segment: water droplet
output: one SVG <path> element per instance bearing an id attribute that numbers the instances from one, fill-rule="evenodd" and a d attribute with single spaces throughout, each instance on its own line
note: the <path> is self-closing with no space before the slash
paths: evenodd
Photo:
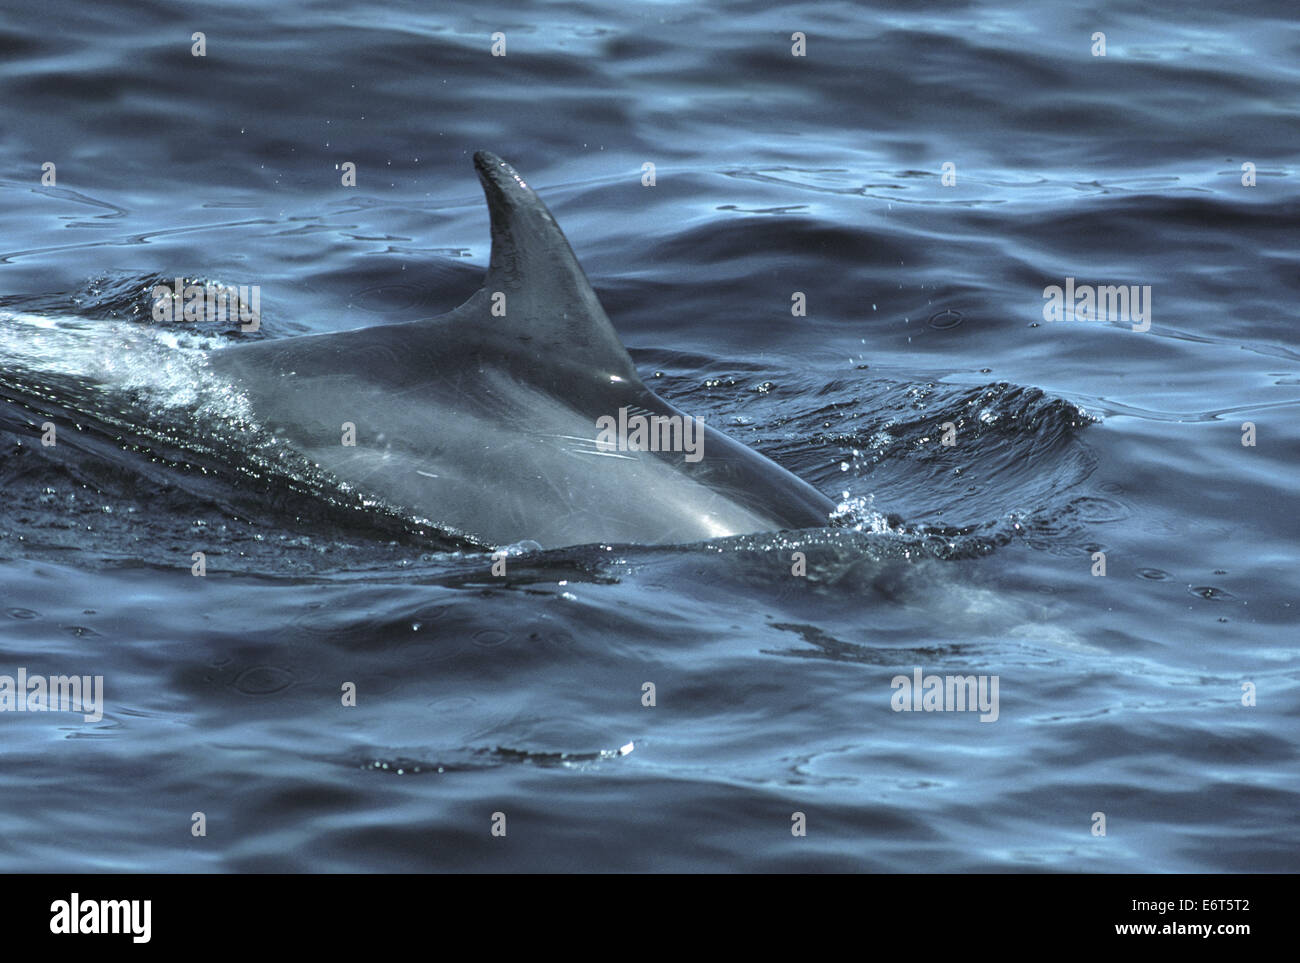
<path id="1" fill-rule="evenodd" d="M 1137 575 L 1144 579 L 1161 581 L 1170 578 L 1170 574 L 1162 570 L 1154 568 L 1143 568 L 1137 570 Z"/>
<path id="2" fill-rule="evenodd" d="M 255 666 L 241 672 L 233 683 L 234 687 L 243 694 L 256 695 L 272 694 L 287 688 L 295 681 L 292 673 L 282 668 L 271 666 Z"/>
<path id="3" fill-rule="evenodd" d="M 1204 599 L 1214 601 L 1235 601 L 1236 597 L 1224 590 L 1211 586 L 1197 586 L 1188 588 L 1192 594 Z"/>
<path id="4" fill-rule="evenodd" d="M 935 314 L 928 319 L 928 324 L 932 327 L 939 330 L 947 330 L 955 327 L 959 325 L 963 319 L 961 313 L 951 309 L 946 309 Z"/>

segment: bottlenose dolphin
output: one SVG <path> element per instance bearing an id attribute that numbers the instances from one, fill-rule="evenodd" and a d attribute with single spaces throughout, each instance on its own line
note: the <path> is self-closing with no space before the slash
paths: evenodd
<path id="1" fill-rule="evenodd" d="M 685 543 L 738 534 L 825 526 L 834 506 L 825 496 L 772 461 L 673 408 L 644 385 L 562 232 L 548 209 L 512 166 L 484 150 L 473 157 L 491 214 L 491 259 L 483 287 L 458 308 L 437 318 L 233 346 L 210 353 L 209 367 L 247 397 L 259 423 L 348 486 L 482 544 L 499 547 L 531 540 L 547 548 L 593 543 Z M 634 436 L 629 445 L 611 443 L 599 425 L 624 427 L 638 417 L 678 418 L 684 434 L 698 430 L 694 450 L 651 450 Z"/>

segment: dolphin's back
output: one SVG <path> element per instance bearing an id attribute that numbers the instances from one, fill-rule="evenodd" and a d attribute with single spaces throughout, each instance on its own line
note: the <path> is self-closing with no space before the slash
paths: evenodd
<path id="1" fill-rule="evenodd" d="M 599 419 L 625 413 L 686 418 L 646 388 L 558 226 L 542 202 L 507 163 L 482 151 L 474 156 L 492 218 L 492 256 L 484 286 L 463 305 L 440 318 L 231 347 L 211 354 L 210 366 L 245 393 L 261 424 L 345 482 L 442 527 L 496 546 L 531 539 L 546 547 L 597 542 L 676 543 L 749 532 L 823 526 L 833 506 L 823 495 L 764 457 L 705 426 L 699 460 L 688 460 L 681 451 L 613 450 L 597 443 Z M 345 425 L 354 426 L 355 445 L 346 444 Z"/>

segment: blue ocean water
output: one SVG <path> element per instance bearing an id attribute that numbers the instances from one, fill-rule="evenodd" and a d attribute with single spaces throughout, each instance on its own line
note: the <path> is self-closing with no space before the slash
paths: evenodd
<path id="1" fill-rule="evenodd" d="M 51 3 L 0 13 L 0 674 L 102 675 L 104 715 L 0 711 L 0 866 L 9 871 L 719 870 L 1216 872 L 1300 870 L 1296 463 L 1300 450 L 1298 107 L 1300 34 L 1293 5 L 1134 4 L 862 4 L 320 3 Z M 499 578 L 489 552 L 350 506 L 327 482 L 242 461 L 218 435 L 230 398 L 208 395 L 188 361 L 230 339 L 224 330 L 152 323 L 145 291 L 173 276 L 260 287 L 261 337 L 279 338 L 427 317 L 454 308 L 478 287 L 488 255 L 487 214 L 469 158 L 482 147 L 516 164 L 554 212 L 648 384 L 843 502 L 846 516 L 826 528 L 663 548 L 599 545 L 513 555 Z M 893 679 L 921 674 L 997 677 L 998 713 L 893 711 Z M 1045 321 L 1044 288 L 1070 284 L 1150 287 L 1148 330 L 1125 319 Z"/>

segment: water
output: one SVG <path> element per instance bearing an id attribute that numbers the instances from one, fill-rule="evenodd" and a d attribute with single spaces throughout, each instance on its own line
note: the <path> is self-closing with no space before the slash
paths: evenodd
<path id="1" fill-rule="evenodd" d="M 772 11 L 745 4 L 347 5 L 65 5 L 0 13 L 0 487 L 0 672 L 104 675 L 104 714 L 4 713 L 0 861 L 6 870 L 872 870 L 1241 871 L 1298 869 L 1296 570 L 1300 363 L 1296 332 L 1300 33 L 1288 3 L 1221 11 L 1170 3 L 1049 11 L 1034 5 L 808 5 Z M 326 479 L 229 442 L 239 404 L 203 379 L 201 357 L 231 337 L 218 327 L 150 323 L 146 290 L 160 277 L 259 285 L 264 338 L 428 317 L 456 306 L 478 286 L 488 253 L 487 217 L 469 157 L 482 147 L 517 165 L 554 211 L 648 383 L 845 503 L 845 515 L 827 529 L 664 548 L 597 546 L 512 554 L 500 578 L 487 552 L 351 498 Z M 1151 285 L 1150 330 L 1121 321 L 1043 322 L 1044 287 L 1077 283 Z M 891 679 L 922 673 L 997 676 L 997 722 L 969 712 L 893 712 Z M 807 57 L 791 56 L 793 31 L 807 33 Z M 57 423 L 57 446 L 39 444 L 43 422 Z M 506 57 L 489 55 L 493 32 L 507 34 Z M 191 56 L 192 32 L 206 33 L 207 57 Z M 194 551 L 206 552 L 207 577 L 190 575 Z"/>

